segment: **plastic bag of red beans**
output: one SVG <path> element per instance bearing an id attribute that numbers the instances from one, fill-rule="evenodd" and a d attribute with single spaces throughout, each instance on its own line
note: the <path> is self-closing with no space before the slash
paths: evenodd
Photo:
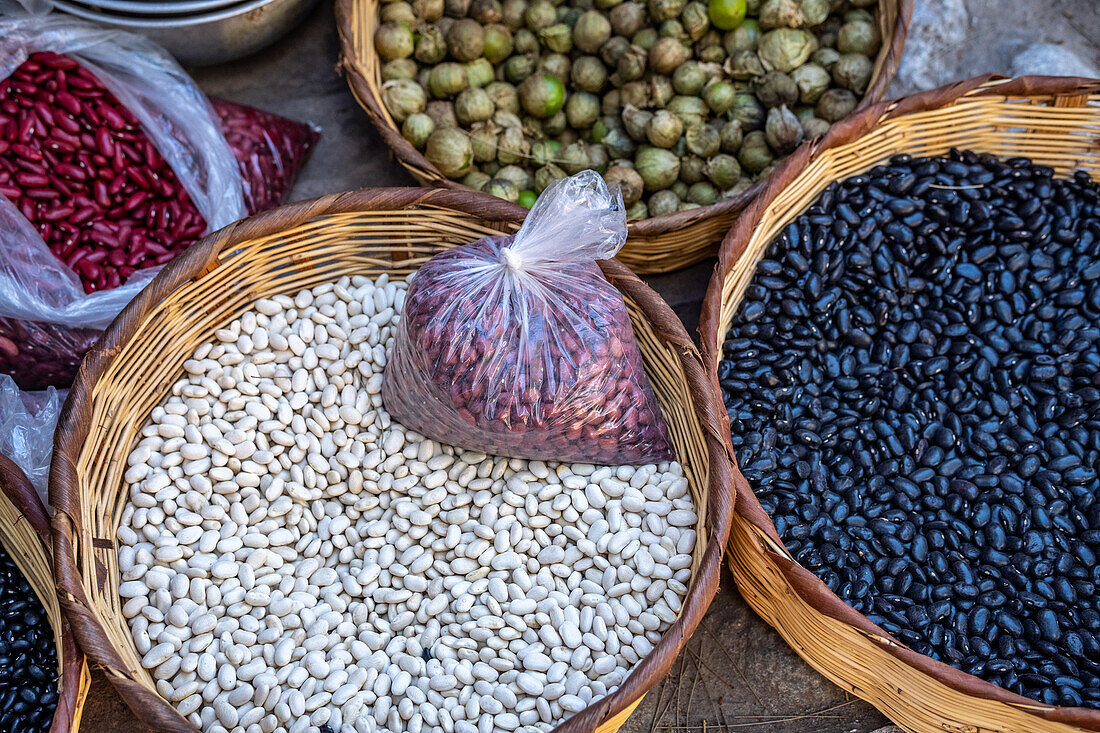
<path id="1" fill-rule="evenodd" d="M 620 192 L 610 193 L 599 174 L 586 171 L 553 184 L 542 193 L 516 237 L 494 236 L 435 255 L 414 275 L 406 296 L 403 315 L 386 368 L 382 389 L 383 405 L 394 419 L 432 439 L 477 451 L 522 458 L 613 464 L 665 462 L 673 457 L 666 426 L 644 368 L 622 295 L 605 279 L 595 261 L 612 257 L 626 240 L 626 216 Z"/>
<path id="2" fill-rule="evenodd" d="M 0 296 L 0 372 L 10 373 L 23 388 L 68 384 L 82 357 L 106 325 L 151 277 L 152 271 L 208 232 L 281 202 L 316 142 L 317 132 L 308 126 L 253 108 L 221 100 L 208 100 L 169 55 L 146 38 L 100 29 L 63 16 L 0 15 L 0 204 Z"/>

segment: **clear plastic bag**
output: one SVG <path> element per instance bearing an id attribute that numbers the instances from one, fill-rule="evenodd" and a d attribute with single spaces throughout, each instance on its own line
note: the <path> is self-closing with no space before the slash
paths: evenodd
<path id="1" fill-rule="evenodd" d="M 65 383 L 71 379 L 83 355 L 102 331 L 120 311 L 151 279 L 156 270 L 141 271 L 119 288 L 86 295 L 75 273 L 53 255 L 34 228 L 6 198 L 0 196 L 0 372 L 11 374 L 23 388 L 36 388 Z"/>
<path id="2" fill-rule="evenodd" d="M 102 28 L 61 13 L 31 14 L 10 3 L 0 3 L 0 79 L 5 79 L 35 52 L 64 53 L 92 72 L 131 113 L 175 173 L 212 230 L 218 229 L 246 215 L 243 184 L 239 168 L 207 98 L 182 68 L 165 50 L 143 36 Z"/>
<path id="3" fill-rule="evenodd" d="M 48 14 L 48 3 L 28 13 L 9 0 L 0 0 L 0 372 L 10 373 L 24 389 L 67 384 L 100 332 L 156 273 L 150 266 L 163 263 L 202 234 L 281 202 L 316 141 L 318 133 L 309 126 L 224 100 L 209 101 L 168 54 L 144 37 L 101 29 L 64 15 Z M 92 142 L 96 118 L 114 137 L 114 159 Z M 67 164 L 48 159 L 54 137 L 70 148 L 52 148 Z M 139 156 L 145 172 L 133 170 L 122 149 L 130 156 Z M 34 190 L 35 166 L 40 186 L 48 180 L 48 190 Z M 106 185 L 128 179 L 119 193 Z M 91 183 L 105 188 L 103 202 Z"/>
<path id="4" fill-rule="evenodd" d="M 516 237 L 494 236 L 438 254 L 422 266 L 411 282 L 383 381 L 383 403 L 393 419 L 433 439 L 474 450 L 515 457 L 610 464 L 632 464 L 665 461 L 673 457 L 666 426 L 642 363 L 622 295 L 605 280 L 595 261 L 612 257 L 626 240 L 626 216 L 620 192 L 610 193 L 599 174 L 588 170 L 554 184 L 542 193 Z"/>
<path id="5" fill-rule="evenodd" d="M 142 130 L 167 162 L 210 228 L 224 226 L 246 215 L 243 182 L 239 167 L 208 101 L 191 79 L 165 51 L 143 37 L 100 28 L 61 14 L 30 14 L 10 1 L 0 3 L 0 79 L 6 79 L 35 53 L 62 53 L 92 72 L 141 124 Z M 39 233 L 10 201 L 0 195 L 0 371 L 12 374 L 23 388 L 65 383 L 72 378 L 79 360 L 98 334 L 156 273 L 154 269 L 140 270 L 118 288 L 87 294 L 76 273 L 55 257 Z"/>
<path id="6" fill-rule="evenodd" d="M 34 486 L 44 505 L 48 505 L 47 489 L 49 469 L 52 455 L 53 435 L 65 393 L 52 388 L 39 392 L 21 392 L 9 376 L 0 373 L 0 453 L 8 457 L 20 467 Z"/>

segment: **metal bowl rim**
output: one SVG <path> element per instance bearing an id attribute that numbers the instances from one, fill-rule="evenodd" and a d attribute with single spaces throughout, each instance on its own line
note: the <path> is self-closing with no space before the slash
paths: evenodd
<path id="1" fill-rule="evenodd" d="M 251 11 L 267 5 L 289 1 L 287 0 L 253 0 L 208 14 L 165 18 L 149 17 L 145 18 L 130 16 L 121 16 L 98 12 L 64 0 L 55 0 L 55 4 L 62 10 L 78 17 L 103 22 L 117 26 L 130 28 L 163 29 L 182 28 L 225 20 Z M 300 2 L 302 0 L 289 0 Z"/>
<path id="2" fill-rule="evenodd" d="M 104 15 L 116 12 L 129 16 L 141 16 L 155 19 L 160 16 L 188 16 L 226 8 L 230 6 L 243 4 L 249 0 L 171 0 L 163 2 L 159 0 L 69 0 L 64 4 L 79 6 L 91 13 L 105 11 Z"/>

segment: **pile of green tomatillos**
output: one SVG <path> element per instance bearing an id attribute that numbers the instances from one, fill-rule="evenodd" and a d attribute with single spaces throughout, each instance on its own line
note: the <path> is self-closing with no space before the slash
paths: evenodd
<path id="1" fill-rule="evenodd" d="M 403 135 L 446 177 L 529 207 L 538 193 L 555 180 L 591 167 L 621 188 L 632 219 L 642 219 L 711 204 L 742 192 L 804 139 L 817 135 L 854 110 L 869 83 L 881 39 L 871 8 L 878 0 L 602 0 L 397 0 L 382 4 L 374 43 L 383 64 L 381 98 Z"/>

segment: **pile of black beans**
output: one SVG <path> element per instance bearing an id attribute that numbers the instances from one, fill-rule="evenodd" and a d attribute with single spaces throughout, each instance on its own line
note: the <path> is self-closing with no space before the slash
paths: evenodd
<path id="1" fill-rule="evenodd" d="M 831 186 L 769 246 L 733 322 L 718 370 L 739 463 L 792 555 L 845 601 L 911 648 L 1010 690 L 1050 704 L 1100 706 L 1100 501 L 1100 189 L 1082 172 L 1067 180 L 1025 159 L 1003 159 L 957 151 L 940 158 L 896 157 L 886 164 Z"/>
<path id="2" fill-rule="evenodd" d="M 0 546 L 0 731 L 7 733 L 41 732 L 49 730 L 58 700 L 57 683 L 58 666 L 54 636 L 45 611 L 34 592 L 7 552 Z"/>

